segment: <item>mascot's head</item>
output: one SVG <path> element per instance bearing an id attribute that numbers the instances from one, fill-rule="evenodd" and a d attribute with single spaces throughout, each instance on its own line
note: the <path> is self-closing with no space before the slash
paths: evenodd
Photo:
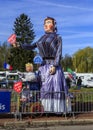
<path id="1" fill-rule="evenodd" d="M 50 17 L 46 17 L 44 20 L 44 28 L 45 32 L 57 32 L 56 20 L 54 18 Z"/>
<path id="2" fill-rule="evenodd" d="M 28 72 L 33 72 L 33 64 L 31 63 L 26 63 L 25 65 L 27 73 Z"/>

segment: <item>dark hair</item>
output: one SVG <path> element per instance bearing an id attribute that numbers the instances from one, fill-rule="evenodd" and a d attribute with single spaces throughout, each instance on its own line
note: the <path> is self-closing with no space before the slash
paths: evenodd
<path id="1" fill-rule="evenodd" d="M 52 20 L 54 27 L 54 32 L 57 32 L 57 28 L 56 24 L 57 24 L 55 19 L 51 17 L 47 17 L 44 19 L 44 23 L 45 25 L 45 21 L 48 20 Z"/>

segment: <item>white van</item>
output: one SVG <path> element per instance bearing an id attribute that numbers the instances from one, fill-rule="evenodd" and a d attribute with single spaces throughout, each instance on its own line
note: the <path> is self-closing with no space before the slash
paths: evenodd
<path id="1" fill-rule="evenodd" d="M 76 73 L 76 77 L 79 78 L 79 76 L 82 80 L 82 86 L 91 87 L 93 87 L 93 73 Z"/>

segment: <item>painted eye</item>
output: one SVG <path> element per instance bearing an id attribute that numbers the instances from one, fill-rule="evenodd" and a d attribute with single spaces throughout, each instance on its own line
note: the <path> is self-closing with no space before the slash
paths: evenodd
<path id="1" fill-rule="evenodd" d="M 48 21 L 47 20 L 47 24 L 50 24 L 52 22 Z"/>
<path id="2" fill-rule="evenodd" d="M 52 21 L 46 21 L 45 24 L 52 24 Z"/>

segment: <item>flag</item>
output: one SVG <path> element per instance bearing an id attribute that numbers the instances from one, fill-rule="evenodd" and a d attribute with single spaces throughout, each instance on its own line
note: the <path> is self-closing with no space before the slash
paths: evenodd
<path id="1" fill-rule="evenodd" d="M 70 79 L 73 79 L 73 75 L 69 73 L 68 76 Z"/>
<path id="2" fill-rule="evenodd" d="M 20 93 L 22 90 L 22 81 L 17 81 L 19 82 L 14 83 L 13 88 L 17 93 Z"/>
<path id="3" fill-rule="evenodd" d="M 74 79 L 73 72 L 70 68 L 67 68 L 68 76 L 69 78 L 73 80 Z"/>
<path id="4" fill-rule="evenodd" d="M 69 68 L 67 68 L 67 72 L 71 73 L 72 75 L 73 71 Z"/>
<path id="5" fill-rule="evenodd" d="M 5 62 L 3 65 L 4 69 L 12 70 L 13 68 L 13 67 Z"/>
<path id="6" fill-rule="evenodd" d="M 16 36 L 17 35 L 13 34 L 8 38 L 8 42 L 11 44 L 17 43 L 16 42 Z"/>

